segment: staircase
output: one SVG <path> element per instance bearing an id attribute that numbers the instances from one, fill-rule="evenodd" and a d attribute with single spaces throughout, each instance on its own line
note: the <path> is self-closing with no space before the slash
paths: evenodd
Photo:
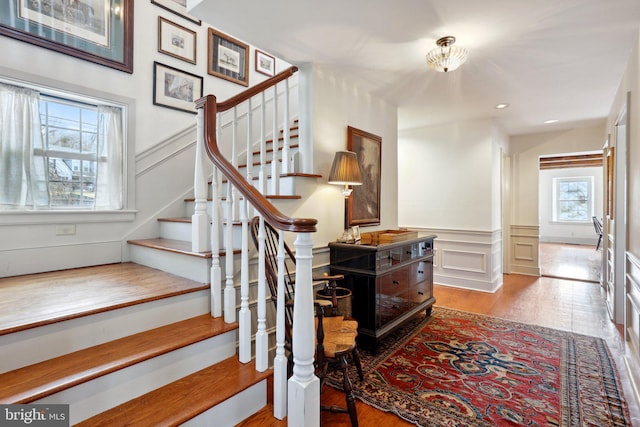
<path id="1" fill-rule="evenodd" d="M 286 369 L 276 313 L 268 299 L 258 259 L 252 251 L 250 266 L 246 222 L 255 211 L 278 228 L 305 234 L 315 229 L 315 220 L 286 218 L 269 201 L 299 199 L 294 184 L 299 179 L 314 179 L 320 176 L 294 172 L 297 143 L 297 122 L 286 126 L 271 141 L 264 137 L 265 86 L 262 90 L 262 128 L 258 150 L 249 142 L 245 153 L 231 152 L 232 161 L 215 163 L 212 179 L 203 184 L 203 159 L 197 157 L 193 199 L 185 199 L 185 217 L 159 219 L 159 235 L 150 239 L 128 240 L 131 262 L 0 279 L 0 403 L 70 404 L 70 424 L 91 426 L 154 425 L 234 426 L 273 401 L 276 418 L 287 417 Z M 288 422 L 298 425 L 308 425 L 306 412 L 318 404 L 310 399 L 318 382 L 294 377 L 297 398 Z M 298 267 L 300 296 L 296 295 L 296 306 L 312 305 L 310 238 L 296 248 L 306 261 Z M 306 349 L 298 352 L 303 366 L 296 375 L 308 376 L 313 356 L 313 329 L 310 333 L 296 332 Z M 216 156 L 200 137 L 211 136 L 206 123 L 199 131 L 198 149 L 205 146 L 212 161 Z M 249 182 L 261 191 L 244 188 L 234 173 Z M 307 326 L 312 328 L 313 320 L 310 308 Z M 235 107 L 232 133 L 236 136 Z M 230 176 L 225 162 L 234 167 Z M 243 165 L 238 160 L 239 156 L 247 156 Z M 249 304 L 249 293 L 256 302 Z"/>

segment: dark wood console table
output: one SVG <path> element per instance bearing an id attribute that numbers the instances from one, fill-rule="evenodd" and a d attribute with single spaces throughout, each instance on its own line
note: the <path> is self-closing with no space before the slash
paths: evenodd
<path id="1" fill-rule="evenodd" d="M 370 344 L 374 352 L 380 339 L 421 310 L 426 310 L 427 315 L 431 315 L 431 308 L 435 301 L 433 294 L 433 241 L 437 236 L 430 235 L 397 242 L 377 245 L 337 243 L 329 243 L 330 252 L 331 274 L 343 274 L 346 278 L 339 284 L 352 291 L 352 315 L 359 323 L 359 341 Z"/>

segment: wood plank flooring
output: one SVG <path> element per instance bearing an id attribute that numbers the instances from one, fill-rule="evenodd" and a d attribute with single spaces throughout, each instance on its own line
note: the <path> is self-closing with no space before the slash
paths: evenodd
<path id="1" fill-rule="evenodd" d="M 0 335 L 6 334 L 34 327 L 105 311 L 110 309 L 154 300 L 209 288 L 209 284 L 204 284 L 132 263 L 119 263 L 94 267 L 10 277 L 0 279 Z"/>
<path id="2" fill-rule="evenodd" d="M 610 349 L 623 385 L 624 394 L 629 406 L 633 424 L 640 426 L 640 410 L 623 360 L 624 348 L 622 329 L 610 322 L 605 306 L 605 296 L 599 285 L 590 282 L 518 275 L 505 275 L 503 288 L 493 294 L 435 285 L 434 290 L 437 306 L 494 316 L 516 321 L 605 338 Z M 361 426 L 413 426 L 395 415 L 378 410 L 357 400 L 358 419 Z M 260 413 L 240 424 L 240 426 L 262 426 L 267 427 L 286 426 L 286 420 L 279 421 L 272 418 L 272 408 L 267 407 Z M 322 412 L 322 425 L 337 427 L 350 427 L 347 415 Z M 344 394 L 326 385 L 322 395 L 323 404 L 344 404 Z"/>
<path id="3" fill-rule="evenodd" d="M 542 275 L 552 277 L 580 280 L 588 281 L 596 283 L 600 283 L 600 278 L 602 267 L 602 259 L 603 253 L 602 249 L 595 251 L 595 245 L 581 245 L 558 243 L 545 243 L 541 242 L 539 249 L 539 261 Z"/>

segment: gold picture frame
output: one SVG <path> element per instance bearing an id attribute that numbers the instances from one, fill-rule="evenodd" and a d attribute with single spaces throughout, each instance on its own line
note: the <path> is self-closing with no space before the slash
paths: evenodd
<path id="1" fill-rule="evenodd" d="M 242 42 L 218 31 L 209 27 L 208 34 L 208 74 L 239 84 L 245 86 L 249 86 L 249 46 Z"/>
<path id="2" fill-rule="evenodd" d="M 361 169 L 362 185 L 353 186 L 353 190 L 348 200 L 348 226 L 379 225 L 381 221 L 380 209 L 381 177 L 381 137 L 349 126 L 347 130 L 347 150 L 355 152 Z"/>

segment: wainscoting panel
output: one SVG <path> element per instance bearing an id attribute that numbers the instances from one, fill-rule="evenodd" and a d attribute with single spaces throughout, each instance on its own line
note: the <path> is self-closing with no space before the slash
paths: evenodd
<path id="1" fill-rule="evenodd" d="M 502 230 L 487 231 L 479 230 L 440 229 L 424 229 L 411 228 L 421 235 L 436 235 L 437 237 L 434 242 L 434 283 L 488 292 L 495 292 L 502 284 Z"/>
<path id="2" fill-rule="evenodd" d="M 512 225 L 510 231 L 511 250 L 510 253 L 510 273 L 531 275 L 536 276 L 540 276 L 539 254 L 539 226 Z"/>
<path id="3" fill-rule="evenodd" d="M 630 252 L 627 252 L 626 256 L 627 260 L 627 276 L 625 282 L 626 311 L 625 326 L 625 339 L 627 350 L 625 357 L 628 371 L 633 380 L 636 385 L 640 385 L 640 259 Z M 636 398 L 640 399 L 636 388 Z"/>

